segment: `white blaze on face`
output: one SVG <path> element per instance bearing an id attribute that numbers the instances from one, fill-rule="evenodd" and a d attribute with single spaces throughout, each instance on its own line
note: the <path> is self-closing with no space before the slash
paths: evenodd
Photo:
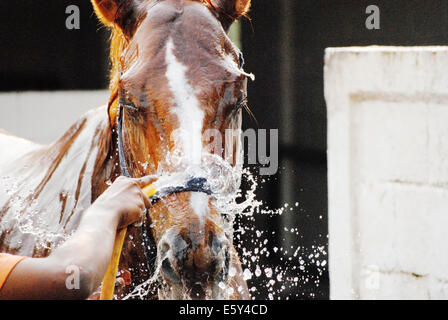
<path id="1" fill-rule="evenodd" d="M 201 162 L 203 145 L 202 142 L 202 130 L 204 115 L 204 111 L 201 109 L 193 87 L 191 86 L 186 77 L 187 67 L 178 61 L 173 51 L 174 47 L 173 42 L 170 38 L 167 44 L 166 53 L 166 58 L 167 68 L 166 75 L 172 93 L 174 98 L 174 107 L 171 111 L 176 114 L 179 122 L 179 127 L 176 131 L 176 137 L 180 144 L 182 157 L 190 164 L 199 165 Z"/>
<path id="2" fill-rule="evenodd" d="M 176 131 L 176 140 L 180 145 L 175 147 L 180 149 L 182 158 L 187 164 L 198 165 L 201 163 L 203 147 L 202 138 L 202 131 L 204 116 L 204 112 L 201 108 L 193 87 L 190 84 L 186 76 L 187 67 L 180 63 L 174 54 L 174 45 L 171 39 L 167 42 L 166 55 L 166 60 L 167 68 L 166 75 L 170 89 L 174 98 L 174 105 L 172 112 L 178 117 L 179 127 Z M 204 224 L 206 215 L 208 211 L 208 196 L 205 194 L 192 192 L 190 200 L 192 208 L 197 215 L 202 225 Z"/>
<path id="3" fill-rule="evenodd" d="M 198 217 L 201 224 L 201 227 L 204 227 L 205 219 L 209 209 L 208 206 L 208 195 L 204 193 L 195 192 L 191 192 L 190 204 L 195 213 Z"/>

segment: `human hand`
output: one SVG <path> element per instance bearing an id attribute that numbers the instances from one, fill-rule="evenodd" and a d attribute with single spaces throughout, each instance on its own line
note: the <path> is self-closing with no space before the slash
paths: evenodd
<path id="1" fill-rule="evenodd" d="M 106 211 L 110 214 L 114 214 L 117 220 L 117 228 L 119 229 L 124 228 L 134 223 L 138 224 L 144 221 L 146 211 L 151 205 L 149 198 L 143 193 L 142 189 L 156 180 L 155 176 L 148 176 L 140 178 L 128 178 L 120 175 L 114 182 L 92 205 L 92 209 L 97 209 L 101 211 Z"/>

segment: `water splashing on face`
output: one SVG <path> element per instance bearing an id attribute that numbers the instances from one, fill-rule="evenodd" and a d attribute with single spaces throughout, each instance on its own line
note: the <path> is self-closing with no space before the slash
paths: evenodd
<path id="1" fill-rule="evenodd" d="M 216 207 L 224 217 L 224 229 L 229 238 L 235 240 L 235 244 L 243 265 L 243 272 L 242 276 L 248 283 L 252 297 L 259 299 L 280 299 L 315 298 L 315 292 L 321 283 L 321 279 L 325 276 L 327 262 L 326 258 L 327 254 L 325 246 L 321 245 L 284 247 L 269 242 L 275 234 L 256 226 L 256 221 L 261 218 L 274 220 L 285 214 L 294 214 L 294 210 L 299 210 L 299 202 L 292 205 L 286 204 L 276 209 L 270 209 L 265 206 L 263 201 L 257 199 L 256 191 L 266 181 L 252 174 L 249 169 L 234 168 L 220 157 L 206 154 L 203 158 L 202 166 L 185 166 L 176 170 L 182 170 L 185 176 L 176 179 L 185 179 L 185 177 L 206 177 L 215 199 Z M 190 299 L 195 297 L 187 290 L 179 292 L 166 284 L 160 275 L 160 266 L 158 266 L 155 275 L 149 280 L 136 287 L 134 291 L 124 298 L 129 299 L 145 299 L 146 295 L 153 296 L 158 293 L 160 298 L 171 299 Z M 234 294 L 234 289 L 228 281 L 220 281 L 215 288 L 206 291 L 205 298 L 222 299 L 227 299 Z M 292 234 L 297 237 L 301 236 L 298 226 L 287 226 L 281 232 Z M 238 271 L 231 267 L 228 271 L 229 279 L 233 277 Z M 247 187 L 245 191 L 240 189 L 242 179 Z M 163 177 L 167 172 L 160 169 L 159 174 Z M 305 287 L 313 287 L 308 293 Z M 279 263 L 272 262 L 274 256 Z M 236 288 L 240 293 L 244 288 Z M 159 288 L 157 279 L 162 283 Z"/>
<path id="2" fill-rule="evenodd" d="M 161 165 L 157 174 L 162 179 L 172 179 L 171 183 L 182 183 L 186 177 L 205 177 L 214 195 L 216 207 L 224 215 L 224 229 L 229 238 L 234 241 L 243 265 L 243 277 L 248 283 L 252 297 L 260 299 L 272 299 L 314 298 L 314 291 L 308 292 L 300 289 L 304 286 L 318 287 L 327 269 L 327 254 L 325 246 L 320 245 L 287 247 L 271 242 L 272 237 L 277 236 L 274 231 L 269 233 L 267 228 L 256 227 L 256 221 L 262 218 L 269 222 L 284 214 L 293 214 L 293 210 L 299 210 L 299 203 L 285 205 L 276 209 L 269 209 L 257 198 L 256 191 L 263 186 L 264 179 L 259 178 L 247 169 L 234 168 L 220 157 L 208 154 L 203 157 L 202 165 L 184 166 L 177 166 L 176 171 L 184 174 L 172 174 L 172 164 L 166 166 L 167 170 Z M 24 205 L 30 203 L 24 200 L 31 196 L 31 192 L 18 192 L 19 185 L 12 177 L 2 177 L 0 183 L 5 195 L 12 198 L 10 214 L 3 220 L 0 231 L 14 223 L 21 233 L 33 235 L 37 246 L 51 250 L 70 238 L 71 234 L 65 234 L 58 230 L 50 230 L 41 217 L 45 214 L 37 211 L 37 201 L 33 201 L 26 209 Z M 192 291 L 175 292 L 161 278 L 161 265 L 156 265 L 152 277 L 141 283 L 132 283 L 133 290 L 122 299 L 144 299 L 151 297 L 186 299 L 195 298 Z M 205 298 L 228 299 L 235 291 L 243 288 L 232 288 L 227 281 L 220 281 L 215 288 L 209 288 L 205 293 Z M 300 226 L 285 226 L 281 233 L 301 236 Z M 238 271 L 231 267 L 228 271 L 230 278 Z M 242 180 L 247 186 L 245 191 L 240 190 Z M 273 257 L 280 263 L 271 263 Z"/>

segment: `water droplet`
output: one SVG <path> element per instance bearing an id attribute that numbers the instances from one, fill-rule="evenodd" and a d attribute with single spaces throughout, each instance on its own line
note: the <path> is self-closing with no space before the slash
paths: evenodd
<path id="1" fill-rule="evenodd" d="M 273 272 L 271 268 L 265 268 L 264 273 L 265 271 L 265 273 L 268 278 L 272 277 Z"/>
<path id="2" fill-rule="evenodd" d="M 246 281 L 251 279 L 252 277 L 252 273 L 249 269 L 245 269 L 243 273 L 243 279 L 246 280 Z"/>

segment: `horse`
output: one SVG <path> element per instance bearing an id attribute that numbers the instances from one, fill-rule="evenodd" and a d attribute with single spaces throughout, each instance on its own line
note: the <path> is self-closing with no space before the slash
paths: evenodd
<path id="1" fill-rule="evenodd" d="M 111 61 L 110 82 L 111 95 L 108 103 L 85 114 L 58 140 L 50 145 L 39 145 L 0 130 L 0 251 L 35 257 L 45 257 L 76 230 L 84 211 L 118 177 L 125 174 L 134 177 L 150 175 L 176 176 L 190 168 L 194 176 L 195 168 L 207 166 L 205 147 L 210 139 L 203 134 L 209 129 L 225 135 L 227 129 L 241 129 L 242 110 L 247 98 L 247 78 L 252 76 L 243 71 L 243 55 L 226 35 L 230 25 L 239 18 L 247 16 L 251 0 L 92 0 L 94 10 L 101 22 L 111 30 L 110 57 Z M 212 193 L 202 187 L 196 190 L 184 188 L 178 192 L 172 192 L 153 204 L 143 228 L 135 226 L 128 229 L 119 266 L 120 274 L 132 279 L 116 289 L 116 298 L 125 298 L 157 272 L 158 294 L 148 295 L 146 299 L 204 299 L 208 298 L 249 299 L 250 295 L 231 233 L 225 228 L 225 209 L 217 205 Z M 223 154 L 208 152 L 233 168 L 239 167 L 238 157 L 242 154 L 240 137 L 222 143 Z M 227 296 L 221 292 L 222 282 L 228 285 Z M 210 178 L 200 173 L 203 182 Z"/>

